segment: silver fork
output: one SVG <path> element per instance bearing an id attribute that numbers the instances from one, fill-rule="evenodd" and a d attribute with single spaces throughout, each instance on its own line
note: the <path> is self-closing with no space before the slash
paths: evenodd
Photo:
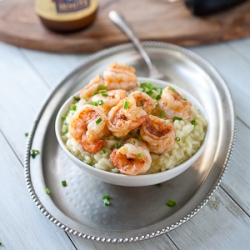
<path id="1" fill-rule="evenodd" d="M 160 72 L 152 62 L 150 58 L 142 45 L 139 40 L 133 32 L 132 30 L 127 23 L 124 17 L 119 13 L 115 11 L 110 11 L 109 14 L 109 18 L 128 36 L 133 43 L 135 47 L 138 51 L 142 57 L 145 61 L 148 67 L 149 71 L 149 77 L 151 78 L 165 80 L 169 80 L 169 77 L 166 75 Z"/>

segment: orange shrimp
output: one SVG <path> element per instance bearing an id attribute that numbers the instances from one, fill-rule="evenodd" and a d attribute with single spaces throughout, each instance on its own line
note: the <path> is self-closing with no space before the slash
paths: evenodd
<path id="1" fill-rule="evenodd" d="M 102 148 L 106 141 L 100 139 L 104 136 L 109 134 L 109 131 L 107 127 L 107 118 L 103 111 L 97 107 L 87 104 L 74 114 L 70 122 L 69 127 L 69 132 L 74 139 L 81 145 L 84 150 L 88 152 L 93 154 L 97 152 Z"/>
<path id="2" fill-rule="evenodd" d="M 161 154 L 162 154 L 172 149 L 175 144 L 176 134 L 174 127 L 172 124 L 166 122 L 165 120 L 152 115 L 149 115 L 146 119 L 145 121 L 140 128 L 140 134 L 142 138 L 146 143 L 150 151 L 154 153 Z"/>

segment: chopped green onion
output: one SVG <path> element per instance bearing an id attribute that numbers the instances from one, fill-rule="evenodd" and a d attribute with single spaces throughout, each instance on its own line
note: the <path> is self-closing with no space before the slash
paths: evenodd
<path id="1" fill-rule="evenodd" d="M 103 199 L 110 199 L 110 195 L 109 194 L 105 194 L 102 198 Z"/>
<path id="2" fill-rule="evenodd" d="M 27 137 L 29 134 L 27 133 L 23 134 Z"/>
<path id="3" fill-rule="evenodd" d="M 156 102 L 156 107 L 160 106 L 159 105 L 159 102 Z"/>
<path id="4" fill-rule="evenodd" d="M 196 120 L 192 120 L 191 123 L 191 124 L 195 126 L 199 124 L 198 123 Z"/>
<path id="5" fill-rule="evenodd" d="M 116 149 L 119 148 L 119 143 L 117 141 L 114 146 Z"/>
<path id="6" fill-rule="evenodd" d="M 94 101 L 93 101 L 90 103 L 94 106 L 98 106 L 98 102 Z"/>
<path id="7" fill-rule="evenodd" d="M 109 206 L 110 205 L 110 201 L 107 199 L 103 199 L 104 204 L 105 206 Z"/>
<path id="8" fill-rule="evenodd" d="M 81 99 L 79 97 L 73 96 L 73 98 L 75 101 L 79 101 Z"/>
<path id="9" fill-rule="evenodd" d="M 187 101 L 186 97 L 185 99 L 184 97 L 183 100 Z"/>
<path id="10" fill-rule="evenodd" d="M 95 92 L 91 95 L 94 96 L 98 94 L 98 92 Z"/>
<path id="11" fill-rule="evenodd" d="M 138 136 L 138 140 L 141 141 L 143 141 L 141 136 Z"/>
<path id="12" fill-rule="evenodd" d="M 178 137 L 176 137 L 176 141 L 180 141 L 180 138 Z"/>
<path id="13" fill-rule="evenodd" d="M 105 155 L 106 151 L 105 148 L 102 148 L 102 151 Z"/>
<path id="14" fill-rule="evenodd" d="M 162 183 L 160 183 L 156 184 L 157 187 L 161 187 L 162 185 Z"/>
<path id="15" fill-rule="evenodd" d="M 142 154 L 140 152 L 138 155 L 139 160 L 140 159 L 142 158 Z"/>
<path id="16" fill-rule="evenodd" d="M 110 198 L 110 196 L 111 195 L 107 194 L 102 197 L 104 205 L 107 206 L 111 205 L 110 204 L 110 200 L 109 202 Z"/>
<path id="17" fill-rule="evenodd" d="M 102 120 L 102 117 L 99 117 L 96 121 L 97 126 Z"/>
<path id="18" fill-rule="evenodd" d="M 136 143 L 136 141 L 133 141 L 132 144 L 135 145 Z"/>
<path id="19" fill-rule="evenodd" d="M 122 143 L 124 144 L 121 144 L 121 148 L 122 147 L 126 144 Z"/>
<path id="20" fill-rule="evenodd" d="M 45 189 L 47 190 L 45 190 L 47 194 L 50 194 L 51 192 L 52 191 L 48 188 Z"/>
<path id="21" fill-rule="evenodd" d="M 76 108 L 76 105 L 74 104 L 73 103 L 70 109 L 70 110 L 74 110 L 75 112 Z"/>
<path id="22" fill-rule="evenodd" d="M 60 183 L 62 183 L 62 187 L 63 185 L 64 187 L 68 185 L 67 184 L 66 180 L 64 180 Z"/>
<path id="23" fill-rule="evenodd" d="M 100 139 L 105 140 L 107 139 L 107 136 L 104 136 Z"/>
<path id="24" fill-rule="evenodd" d="M 87 164 L 91 166 L 93 166 L 93 163 L 91 162 L 84 162 Z"/>
<path id="25" fill-rule="evenodd" d="M 115 137 L 114 140 L 119 141 L 121 140 L 121 138 Z"/>
<path id="26" fill-rule="evenodd" d="M 103 100 L 98 100 L 98 105 L 100 105 L 104 104 Z"/>
<path id="27" fill-rule="evenodd" d="M 173 117 L 173 121 L 178 120 L 182 120 L 182 118 L 180 117 L 175 117 L 177 116 Z"/>
<path id="28" fill-rule="evenodd" d="M 165 117 L 165 113 L 163 109 L 162 111 L 161 109 L 160 118 L 164 118 Z"/>
<path id="29" fill-rule="evenodd" d="M 102 96 L 107 97 L 108 97 L 108 94 L 104 93 L 102 93 Z"/>
<path id="30" fill-rule="evenodd" d="M 148 88 L 152 88 L 153 87 L 151 83 L 140 83 L 140 87 L 142 88 L 146 88 L 144 87 Z"/>
<path id="31" fill-rule="evenodd" d="M 163 92 L 162 88 L 159 88 L 160 91 L 160 95 L 162 95 L 162 90 Z"/>
<path id="32" fill-rule="evenodd" d="M 87 97 L 82 98 L 87 102 L 88 101 Z"/>
<path id="33" fill-rule="evenodd" d="M 169 199 L 166 203 L 166 205 L 171 206 L 169 207 L 174 207 L 176 204 L 177 203 L 173 200 Z"/>
<path id="34" fill-rule="evenodd" d="M 172 87 L 169 86 L 169 90 L 171 90 L 173 92 L 177 91 Z"/>
<path id="35" fill-rule="evenodd" d="M 124 107 L 123 107 L 126 111 L 128 109 L 129 103 L 127 100 L 124 102 Z"/>
<path id="36" fill-rule="evenodd" d="M 161 97 L 161 95 L 159 94 L 154 98 L 157 100 L 159 100 Z"/>
<path id="37" fill-rule="evenodd" d="M 40 153 L 39 150 L 35 150 L 33 148 L 30 152 L 30 155 L 33 159 Z"/>
<path id="38" fill-rule="evenodd" d="M 98 90 L 106 90 L 108 88 L 106 86 L 102 85 L 98 85 Z"/>
<path id="39" fill-rule="evenodd" d="M 67 126 L 63 126 L 62 131 L 62 133 L 63 135 L 67 133 L 68 131 L 68 127 Z"/>
<path id="40" fill-rule="evenodd" d="M 106 89 L 103 89 L 99 90 L 99 93 L 106 93 L 107 90 Z"/>
<path id="41" fill-rule="evenodd" d="M 150 96 L 151 96 L 153 92 L 153 90 L 151 89 L 146 91 L 145 92 Z"/>
<path id="42" fill-rule="evenodd" d="M 2 242 L 0 242 L 0 246 L 2 246 Z"/>
<path id="43" fill-rule="evenodd" d="M 64 116 L 62 116 L 61 119 L 64 120 L 66 119 L 66 115 Z"/>
<path id="44" fill-rule="evenodd" d="M 144 104 L 143 100 L 140 100 L 140 105 L 143 106 Z"/>

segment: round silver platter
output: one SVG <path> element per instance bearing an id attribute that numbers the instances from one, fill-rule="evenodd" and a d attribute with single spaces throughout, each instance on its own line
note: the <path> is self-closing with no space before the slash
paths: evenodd
<path id="1" fill-rule="evenodd" d="M 155 65 L 169 76 L 169 81 L 185 89 L 198 99 L 207 114 L 211 131 L 207 145 L 201 157 L 187 170 L 177 177 L 164 183 L 160 186 L 134 187 L 127 187 L 117 186 L 105 183 L 93 177 L 81 170 L 71 162 L 60 148 L 55 136 L 54 125 L 56 115 L 60 107 L 66 99 L 89 82 L 96 74 L 102 74 L 109 64 L 115 61 L 122 64 L 128 64 L 135 67 L 137 76 L 148 76 L 147 66 L 131 43 L 107 49 L 90 56 L 69 73 L 50 94 L 39 113 L 30 134 L 26 150 L 25 175 L 27 186 L 32 198 L 43 214 L 50 220 L 63 229 L 80 237 L 103 242 L 129 242 L 147 239 L 166 233 L 182 224 L 194 216 L 208 201 L 218 186 L 224 174 L 233 148 L 235 119 L 232 98 L 224 81 L 212 66 L 199 56 L 185 49 L 165 43 L 144 42 L 146 49 Z M 31 149 L 37 149 L 41 153 L 34 159 L 30 158 L 29 153 Z M 110 194 L 110 206 L 104 206 L 102 198 L 106 194 Z M 172 208 L 165 205 L 168 199 L 176 200 L 176 206 Z M 67 181 L 67 186 L 63 187 L 61 183 L 62 179 Z M 52 191 L 49 196 L 45 191 L 46 187 Z"/>

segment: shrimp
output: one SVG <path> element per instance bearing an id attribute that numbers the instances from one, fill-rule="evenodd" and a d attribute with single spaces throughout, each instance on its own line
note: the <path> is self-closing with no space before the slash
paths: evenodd
<path id="1" fill-rule="evenodd" d="M 172 149 L 175 144 L 176 134 L 174 127 L 172 124 L 166 122 L 165 120 L 152 115 L 149 115 L 146 119 L 145 121 L 140 128 L 140 134 L 142 138 L 146 143 L 150 151 L 154 153 L 161 154 L 162 154 Z"/>
<path id="2" fill-rule="evenodd" d="M 111 132 L 117 137 L 120 137 L 125 136 L 132 130 L 138 127 L 144 122 L 147 115 L 147 113 L 141 108 L 136 106 L 136 100 L 132 96 L 125 98 L 122 100 L 108 112 L 108 127 Z"/>
<path id="3" fill-rule="evenodd" d="M 86 104 L 78 111 L 74 114 L 70 122 L 69 127 L 69 132 L 74 139 L 81 145 L 84 150 L 88 152 L 93 154 L 97 152 L 102 148 L 106 141 L 100 139 L 104 136 L 109 134 L 109 131 L 107 127 L 107 117 L 102 110 L 97 107 L 92 105 Z"/>
<path id="4" fill-rule="evenodd" d="M 119 103 L 119 101 L 127 97 L 127 92 L 124 90 L 110 90 L 105 93 L 101 93 L 94 95 L 91 99 L 92 102 L 97 103 L 99 108 L 103 109 L 106 114 L 110 111 L 110 109 Z"/>
<path id="5" fill-rule="evenodd" d="M 106 83 L 107 87 L 108 90 L 119 89 L 130 90 L 138 86 L 136 74 L 135 76 L 135 70 L 133 67 L 126 65 L 120 65 L 117 63 L 112 63 L 104 72 L 104 79 Z"/>
<path id="6" fill-rule="evenodd" d="M 164 110 L 166 117 L 171 118 L 178 117 L 183 119 L 184 120 L 189 120 L 191 116 L 191 103 L 183 99 L 183 98 L 174 88 L 167 86 L 166 87 L 163 91 L 161 98 L 159 101 L 159 107 L 163 110 Z"/>
<path id="7" fill-rule="evenodd" d="M 84 87 L 80 92 L 79 96 L 81 97 L 79 98 L 90 98 L 94 93 L 98 91 L 99 86 L 105 86 L 105 82 L 104 81 L 101 77 L 102 76 L 98 75 L 92 79 L 89 83 L 89 84 Z"/>
<path id="8" fill-rule="evenodd" d="M 139 107 L 140 107 L 145 110 L 148 114 L 151 114 L 152 110 L 154 109 L 156 105 L 156 101 L 150 97 L 150 96 L 145 93 L 138 91 L 134 91 L 129 95 L 134 97 L 136 101 L 136 105 Z"/>
<path id="9" fill-rule="evenodd" d="M 129 141 L 125 142 L 124 146 L 123 146 L 118 149 L 114 149 L 110 155 L 110 159 L 112 163 L 116 168 L 120 170 L 121 173 L 132 176 L 144 173 L 149 169 L 152 161 L 151 155 L 150 155 L 149 151 L 144 143 L 138 143 L 138 140 L 133 138 L 128 139 L 135 142 L 136 142 L 137 145 L 135 145 Z"/>

